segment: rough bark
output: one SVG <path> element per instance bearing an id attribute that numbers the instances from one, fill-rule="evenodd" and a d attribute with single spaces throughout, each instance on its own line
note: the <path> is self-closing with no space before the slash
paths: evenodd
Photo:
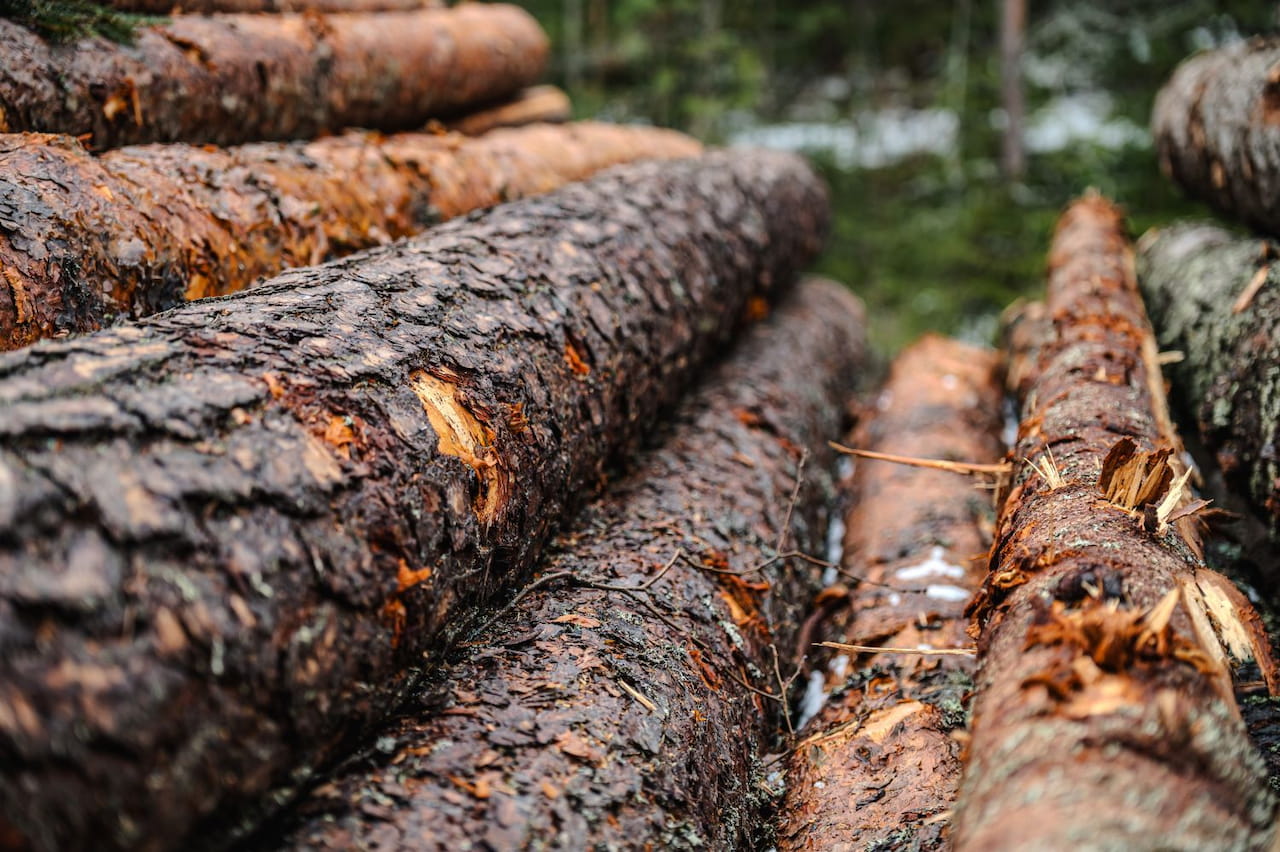
<path id="1" fill-rule="evenodd" d="M 789 547 L 814 552 L 822 543 L 824 508 L 833 492 L 824 440 L 839 433 L 842 406 L 863 366 L 862 308 L 839 284 L 808 282 L 771 322 L 756 329 L 678 412 L 663 445 L 640 456 L 633 471 L 579 518 L 541 569 L 543 578 L 561 574 L 598 584 L 636 588 L 665 572 L 646 591 L 630 595 L 566 582 L 538 589 L 497 620 L 444 676 L 433 705 L 422 703 L 381 737 L 369 758 L 357 759 L 311 797 L 283 849 L 592 849 L 751 848 L 768 795 L 761 766 L 780 707 L 745 687 L 778 694 L 772 646 L 786 668 L 805 606 L 818 587 L 822 568 L 797 560 L 770 561 L 781 534 Z M 788 511 L 803 450 L 812 450 L 793 511 Z"/>
<path id="2" fill-rule="evenodd" d="M 1171 367 L 1175 390 L 1184 408 L 1195 416 L 1203 442 L 1214 454 L 1229 487 L 1247 497 L 1275 535 L 1280 531 L 1280 273 L 1274 271 L 1276 251 L 1268 241 L 1236 236 L 1211 225 L 1186 224 L 1151 233 L 1140 243 L 1140 279 L 1162 346 L 1183 352 L 1183 360 Z"/>
<path id="3" fill-rule="evenodd" d="M 835 657 L 828 666 L 828 682 L 837 691 L 804 730 L 789 763 L 777 848 L 783 850 L 946 849 L 946 825 L 961 773 L 960 747 L 949 732 L 965 723 L 963 699 L 972 682 L 973 657 L 870 653 Z M 858 459 L 853 476 L 842 563 L 848 580 L 847 607 L 834 614 L 828 632 L 835 641 L 864 646 L 955 649 L 969 647 L 965 603 L 982 582 L 993 517 L 991 492 L 977 489 L 971 478 L 943 471 Z M 854 447 L 886 454 L 995 464 L 1001 460 L 1002 394 L 994 352 L 929 335 L 899 355 L 871 413 L 853 437 Z"/>
<path id="4" fill-rule="evenodd" d="M 1152 116 L 1153 131 L 1162 169 L 1190 194 L 1205 201 L 1226 214 L 1267 232 L 1280 234 L 1280 38 L 1256 38 L 1197 55 L 1183 63 L 1157 95 Z"/>
<path id="5" fill-rule="evenodd" d="M 132 45 L 120 45 L 96 37 L 56 46 L 12 22 L 0 20 L 0 130 L 62 133 L 82 137 L 93 150 L 139 143 L 182 141 L 226 145 L 263 140 L 306 139 L 352 126 L 389 131 L 409 130 L 466 107 L 507 97 L 536 81 L 543 69 L 548 48 L 545 35 L 529 14 L 511 5 L 467 3 L 451 9 L 325 15 L 317 13 L 269 15 L 179 16 L 161 25 L 139 29 Z"/>
<path id="6" fill-rule="evenodd" d="M 981 660 L 973 709 L 970 754 L 954 821 L 955 849 L 1256 849 L 1270 843 L 1272 804 L 1260 758 L 1250 745 L 1232 692 L 1230 659 L 1257 655 L 1266 672 L 1273 673 L 1255 612 L 1227 580 L 1203 567 L 1195 531 L 1167 512 L 1176 506 L 1192 510 L 1174 477 L 1179 442 L 1168 419 L 1155 345 L 1132 274 L 1132 257 L 1119 211 L 1095 195 L 1073 204 L 1059 223 L 1050 255 L 1047 301 L 1054 332 L 1039 348 L 1036 375 L 1023 402 L 1011 491 L 998 520 L 987 579 L 973 607 Z M 1149 489 L 1136 495 L 1117 486 L 1144 481 Z"/>
<path id="7" fill-rule="evenodd" d="M 201 816 L 211 815 L 192 836 L 236 826 L 245 805 L 297 780 L 391 710 L 417 666 L 429 666 L 475 621 L 477 605 L 523 578 L 558 519 L 597 481 L 610 457 L 629 449 L 707 357 L 817 250 L 827 211 L 823 188 L 803 161 L 791 155 L 742 151 L 674 162 L 622 166 L 586 183 L 439 226 L 420 238 L 278 277 L 274 284 L 218 300 L 205 300 L 73 341 L 47 341 L 0 359 L 0 804 L 0 837 L 18 832 L 42 849 L 173 846 Z"/>
<path id="8" fill-rule="evenodd" d="M 522 126 L 537 123 L 559 123 L 569 121 L 572 111 L 572 106 L 568 95 L 559 88 L 549 85 L 540 85 L 523 90 L 512 99 L 486 108 L 479 109 L 459 118 L 446 122 L 446 128 L 471 136 L 476 136 L 498 128 Z"/>
<path id="9" fill-rule="evenodd" d="M 312 264 L 413 234 L 433 223 L 485 207 L 547 191 L 617 163 L 640 158 L 688 157 L 700 153 L 699 143 L 674 131 L 582 123 L 564 127 L 544 126 L 498 130 L 479 138 L 422 133 L 384 137 L 356 132 L 305 143 L 261 143 L 220 150 L 177 144 L 130 147 L 94 157 L 69 138 L 34 135 L 0 136 L 0 208 L 4 217 L 0 234 L 0 349 L 15 348 L 45 337 L 94 330 L 119 318 L 148 315 L 186 300 L 230 293 L 291 267 Z"/>

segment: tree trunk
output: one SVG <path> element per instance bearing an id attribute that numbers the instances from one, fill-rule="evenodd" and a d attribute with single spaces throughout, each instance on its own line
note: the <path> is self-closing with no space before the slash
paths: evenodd
<path id="1" fill-rule="evenodd" d="M 877 653 L 837 657 L 827 666 L 833 697 L 804 730 L 789 763 L 786 791 L 779 822 L 778 850 L 945 849 L 946 813 L 952 806 L 961 771 L 959 747 L 948 732 L 964 724 L 963 698 L 972 683 L 973 657 Z M 847 606 L 836 614 L 827 632 L 835 641 L 864 646 L 955 649 L 969 646 L 964 604 L 981 583 L 992 520 L 991 493 L 976 490 L 970 478 L 946 472 L 858 458 L 852 483 L 842 562 L 848 579 Z M 930 335 L 900 354 L 872 412 L 853 438 L 856 448 L 898 455 L 994 464 L 1001 459 L 1002 393 L 993 352 Z"/>
<path id="2" fill-rule="evenodd" d="M 0 261 L 6 274 L 0 285 L 0 349 L 16 348 L 40 338 L 96 329 L 122 316 L 143 316 L 192 299 L 231 293 L 290 267 L 312 264 L 418 232 L 430 224 L 500 202 L 541 193 L 614 164 L 643 157 L 686 157 L 699 153 L 699 143 L 674 131 L 584 123 L 570 126 L 503 129 L 478 139 L 426 133 L 381 137 L 357 132 L 306 143 L 262 143 L 221 150 L 176 144 L 125 148 L 94 157 L 66 137 L 12 136 L 0 143 L 0 209 L 5 210 L 7 233 L 0 234 Z"/>
<path id="3" fill-rule="evenodd" d="M 1001 101 L 1006 121 L 1002 137 L 1001 164 L 1002 173 L 1007 180 L 1016 181 L 1022 179 L 1026 165 L 1026 158 L 1024 134 L 1025 104 L 1022 70 L 1027 12 L 1027 0 L 1001 0 L 1000 35 L 1000 61 Z"/>
<path id="4" fill-rule="evenodd" d="M 1054 333 L 1038 350 L 1037 370 L 1023 404 L 1011 490 L 999 517 L 987 580 L 972 609 L 979 635 L 980 668 L 974 704 L 970 756 L 954 821 L 957 851 L 1015 849 L 1258 849 L 1271 841 L 1273 813 L 1260 758 L 1249 744 L 1232 691 L 1230 654 L 1239 661 L 1255 655 L 1273 685 L 1274 673 L 1255 612 L 1227 580 L 1203 567 L 1196 530 L 1170 510 L 1194 511 L 1180 477 L 1180 444 L 1168 419 L 1155 345 L 1138 293 L 1120 212 L 1096 195 L 1075 203 L 1061 219 L 1049 258 L 1048 306 Z"/>
<path id="5" fill-rule="evenodd" d="M 302 819 L 280 848 L 293 849 L 379 848 L 417 850 L 556 848 L 590 849 L 753 848 L 767 796 L 759 770 L 782 705 L 747 688 L 779 694 L 773 654 L 787 667 L 804 607 L 818 588 L 822 568 L 797 560 L 775 560 L 777 544 L 813 553 L 821 544 L 831 483 L 825 439 L 840 433 L 842 404 L 865 366 L 861 306 L 838 284 L 808 283 L 769 323 L 756 329 L 678 412 L 663 444 L 639 457 L 634 469 L 579 518 L 541 569 L 543 577 L 565 577 L 517 600 L 439 681 L 440 693 L 383 733 L 371 754 L 354 760 L 306 801 Z M 793 511 L 788 509 L 804 449 L 812 450 Z M 583 586 L 583 582 L 633 588 L 654 584 L 634 594 Z"/>
<path id="6" fill-rule="evenodd" d="M 1265 231 L 1280 235 L 1280 38 L 1257 38 L 1191 57 L 1181 65 L 1157 95 L 1152 116 L 1153 132 L 1163 171 L 1192 195 L 1209 203 L 1223 213 Z"/>
<path id="7" fill-rule="evenodd" d="M 549 85 L 540 85 L 523 90 L 512 99 L 486 108 L 478 109 L 457 119 L 445 123 L 446 128 L 471 136 L 478 136 L 498 128 L 523 126 L 538 123 L 562 123 L 568 121 L 572 114 L 572 105 L 567 94 L 559 88 Z"/>
<path id="8" fill-rule="evenodd" d="M 1196 416 L 1202 441 L 1213 451 L 1229 487 L 1247 497 L 1275 534 L 1280 534 L 1280 378 L 1280 274 L 1273 272 L 1275 249 L 1269 241 L 1237 236 L 1211 225 L 1188 224 L 1154 232 L 1141 241 L 1140 280 L 1163 346 L 1181 351 L 1184 359 L 1172 367 L 1175 388 L 1185 408 Z"/>
<path id="9" fill-rule="evenodd" d="M 413 680 L 408 667 L 432 665 L 475 620 L 477 605 L 523 578 L 556 523 L 677 397 L 692 373 L 817 250 L 827 210 L 823 187 L 801 159 L 781 153 L 737 152 L 681 161 L 623 166 L 584 184 L 439 226 L 420 238 L 279 277 L 274 284 L 219 300 L 206 300 L 74 341 L 45 342 L 0 360 L 0 722 L 0 837 L 18 831 L 41 849 L 175 846 L 204 815 L 193 837 L 239 826 L 244 808 L 306 774 L 388 713 Z"/>
<path id="10" fill-rule="evenodd" d="M 136 143 L 180 141 L 226 145 L 259 140 L 301 139 L 354 126 L 389 131 L 410 129 L 478 103 L 501 99 L 536 81 L 544 66 L 548 47 L 544 33 L 529 14 L 510 5 L 469 3 L 450 9 L 335 15 L 313 13 L 277 15 L 178 16 L 159 26 L 140 28 L 133 45 L 118 45 L 97 37 L 54 46 L 13 22 L 0 21 L 0 130 L 63 133 L 82 137 L 91 148 L 101 149 Z"/>

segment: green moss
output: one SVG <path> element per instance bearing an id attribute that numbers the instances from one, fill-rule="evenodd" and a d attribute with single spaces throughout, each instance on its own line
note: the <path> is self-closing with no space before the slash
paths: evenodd
<path id="1" fill-rule="evenodd" d="M 90 0 L 0 0 L 0 17 L 11 19 L 38 32 L 52 41 L 65 42 L 91 36 L 101 36 L 117 42 L 131 43 L 138 27 L 158 19 L 118 11 L 103 3 Z"/>

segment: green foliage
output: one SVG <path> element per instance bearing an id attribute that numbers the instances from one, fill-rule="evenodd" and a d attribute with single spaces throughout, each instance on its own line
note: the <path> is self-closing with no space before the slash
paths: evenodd
<path id="1" fill-rule="evenodd" d="M 1069 143 L 1058 151 L 1031 153 L 1027 175 L 1013 185 L 1001 178 L 995 164 L 1000 147 L 999 108 L 998 4 L 987 0 L 811 0 L 732 3 L 722 0 L 536 0 L 526 5 L 545 23 L 557 48 L 554 74 L 570 91 L 579 115 L 624 120 L 644 119 L 686 130 L 712 143 L 722 142 L 738 128 L 787 121 L 841 121 L 888 106 L 951 109 L 960 118 L 956 149 L 945 156 L 916 156 L 879 169 L 839 168 L 830 156 L 813 153 L 832 188 L 833 234 L 817 270 L 848 283 L 870 305 L 875 345 L 889 354 L 925 329 L 988 338 L 999 310 L 1015 297 L 1042 293 L 1044 258 L 1054 221 L 1065 203 L 1092 186 L 1127 206 L 1135 233 L 1169 219 L 1208 212 L 1186 200 L 1160 175 L 1148 141 L 1110 148 L 1093 142 Z M 1026 94 L 1031 112 L 1079 92 L 1103 92 L 1111 101 L 1111 117 L 1145 129 L 1155 93 L 1179 61 L 1194 50 L 1233 35 L 1265 31 L 1277 23 L 1275 4 L 1261 0 L 1030 0 L 1027 40 Z"/>
<path id="2" fill-rule="evenodd" d="M 90 0 L 0 0 L 0 17 L 14 20 L 37 31 L 43 36 L 55 42 L 65 42 L 88 36 L 101 36 L 117 42 L 131 43 L 137 27 L 149 21 L 147 17 L 121 12 L 101 3 Z"/>

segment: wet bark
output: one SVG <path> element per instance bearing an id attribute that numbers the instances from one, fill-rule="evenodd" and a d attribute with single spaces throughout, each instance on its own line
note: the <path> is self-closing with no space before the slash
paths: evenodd
<path id="1" fill-rule="evenodd" d="M 1180 444 L 1168 420 L 1156 349 L 1132 273 L 1132 258 L 1119 211 L 1095 195 L 1074 204 L 1059 223 L 1050 255 L 1047 301 L 1054 333 L 1039 349 L 1037 373 L 1023 402 L 1012 488 L 998 520 L 987 579 L 972 609 L 979 635 L 980 668 L 973 708 L 971 749 L 954 822 L 956 850 L 1031 848 L 1262 849 L 1272 840 L 1272 804 L 1260 758 L 1249 744 L 1231 686 L 1232 663 L 1254 656 L 1274 675 L 1255 612 L 1227 580 L 1203 567 L 1196 531 L 1168 510 L 1195 508 L 1176 479 Z"/>
<path id="2" fill-rule="evenodd" d="M 568 95 L 559 88 L 549 85 L 540 85 L 523 90 L 512 99 L 486 108 L 478 109 L 462 117 L 446 122 L 446 128 L 468 135 L 476 136 L 498 128 L 522 126 L 537 123 L 559 123 L 568 121 L 572 113 L 572 106 Z"/>
<path id="3" fill-rule="evenodd" d="M 537 589 L 494 623 L 439 680 L 440 693 L 382 735 L 368 757 L 353 762 L 306 801 L 303 818 L 279 849 L 458 849 L 751 848 L 768 795 L 761 766 L 781 706 L 746 688 L 779 694 L 773 647 L 786 671 L 804 606 L 818 588 L 822 568 L 797 560 L 770 561 L 782 534 L 788 548 L 813 553 L 821 546 L 832 485 L 826 439 L 840 431 L 842 405 L 863 368 L 862 307 L 838 284 L 811 281 L 766 324 L 757 327 L 672 419 L 662 445 L 639 456 L 631 472 L 579 517 L 540 570 L 543 577 L 565 574 L 582 581 L 648 590 L 630 595 L 567 581 Z M 793 512 L 788 510 L 803 451 L 811 451 Z"/>
<path id="4" fill-rule="evenodd" d="M 0 21 L 0 130 L 62 133 L 82 137 L 93 150 L 139 143 L 180 141 L 224 145 L 263 140 L 305 139 L 354 126 L 392 132 L 411 129 L 470 106 L 507 97 L 535 82 L 543 70 L 548 48 L 545 35 L 529 14 L 510 5 L 469 3 L 450 9 L 325 15 L 317 13 L 272 15 L 178 16 L 163 24 L 138 30 L 133 45 L 119 45 L 98 37 L 56 46 L 12 22 Z"/>
<path id="5" fill-rule="evenodd" d="M 1280 274 L 1274 271 L 1276 251 L 1266 240 L 1240 237 L 1213 226 L 1188 224 L 1154 232 L 1143 239 L 1139 258 L 1140 281 L 1163 347 L 1183 352 L 1183 360 L 1170 368 L 1176 393 L 1183 407 L 1196 419 L 1203 442 L 1214 454 L 1228 487 L 1246 497 L 1274 534 L 1280 533 L 1280 353 Z"/>
<path id="6" fill-rule="evenodd" d="M 421 231 L 428 225 L 484 207 L 544 192 L 618 163 L 641 158 L 689 157 L 701 152 L 698 142 L 672 131 L 584 122 L 572 125 L 501 129 L 479 138 L 423 133 L 384 137 L 356 132 L 305 143 L 261 143 L 219 150 L 178 144 L 129 147 L 94 157 L 66 137 L 23 135 L 0 137 L 0 206 L 5 219 L 0 237 L 0 349 L 16 348 L 41 338 L 97 329 L 119 318 L 144 316 L 191 299 L 230 293 L 291 267 L 313 264 Z"/>
<path id="7" fill-rule="evenodd" d="M 1264 231 L 1280 234 L 1280 38 L 1257 38 L 1194 56 L 1181 65 L 1157 95 L 1151 120 L 1162 170 L 1193 196 L 1212 204 L 1219 211 Z"/>
<path id="8" fill-rule="evenodd" d="M 835 690 L 826 705 L 803 730 L 789 763 L 786 796 L 779 816 L 778 850 L 945 849 L 947 820 L 961 773 L 960 746 L 949 731 L 965 725 L 964 697 L 972 683 L 973 657 L 882 653 L 835 656 L 827 666 L 827 686 Z M 866 646 L 952 649 L 970 647 L 964 605 L 982 581 L 993 519 L 991 491 L 978 489 L 971 477 L 859 458 L 850 487 L 843 560 L 848 606 L 835 614 L 826 632 L 833 641 Z M 994 352 L 930 335 L 900 354 L 874 407 L 853 437 L 853 447 L 882 453 L 978 463 L 998 463 L 1002 456 L 1002 395 Z"/>
<path id="9" fill-rule="evenodd" d="M 0 361 L 0 768 L 0 836 L 19 832 L 41 849 L 174 846 L 205 815 L 193 838 L 239 826 L 243 809 L 306 775 L 393 708 L 418 666 L 429 667 L 475 622 L 477 605 L 523 578 L 556 523 L 599 479 L 608 461 L 648 434 L 657 411 L 675 400 L 692 373 L 817 250 L 827 211 L 823 187 L 803 161 L 791 155 L 742 151 L 682 161 L 625 166 L 580 185 L 442 225 L 419 238 L 278 278 L 273 284 L 219 300 L 205 300 L 76 340 L 40 343 Z"/>

